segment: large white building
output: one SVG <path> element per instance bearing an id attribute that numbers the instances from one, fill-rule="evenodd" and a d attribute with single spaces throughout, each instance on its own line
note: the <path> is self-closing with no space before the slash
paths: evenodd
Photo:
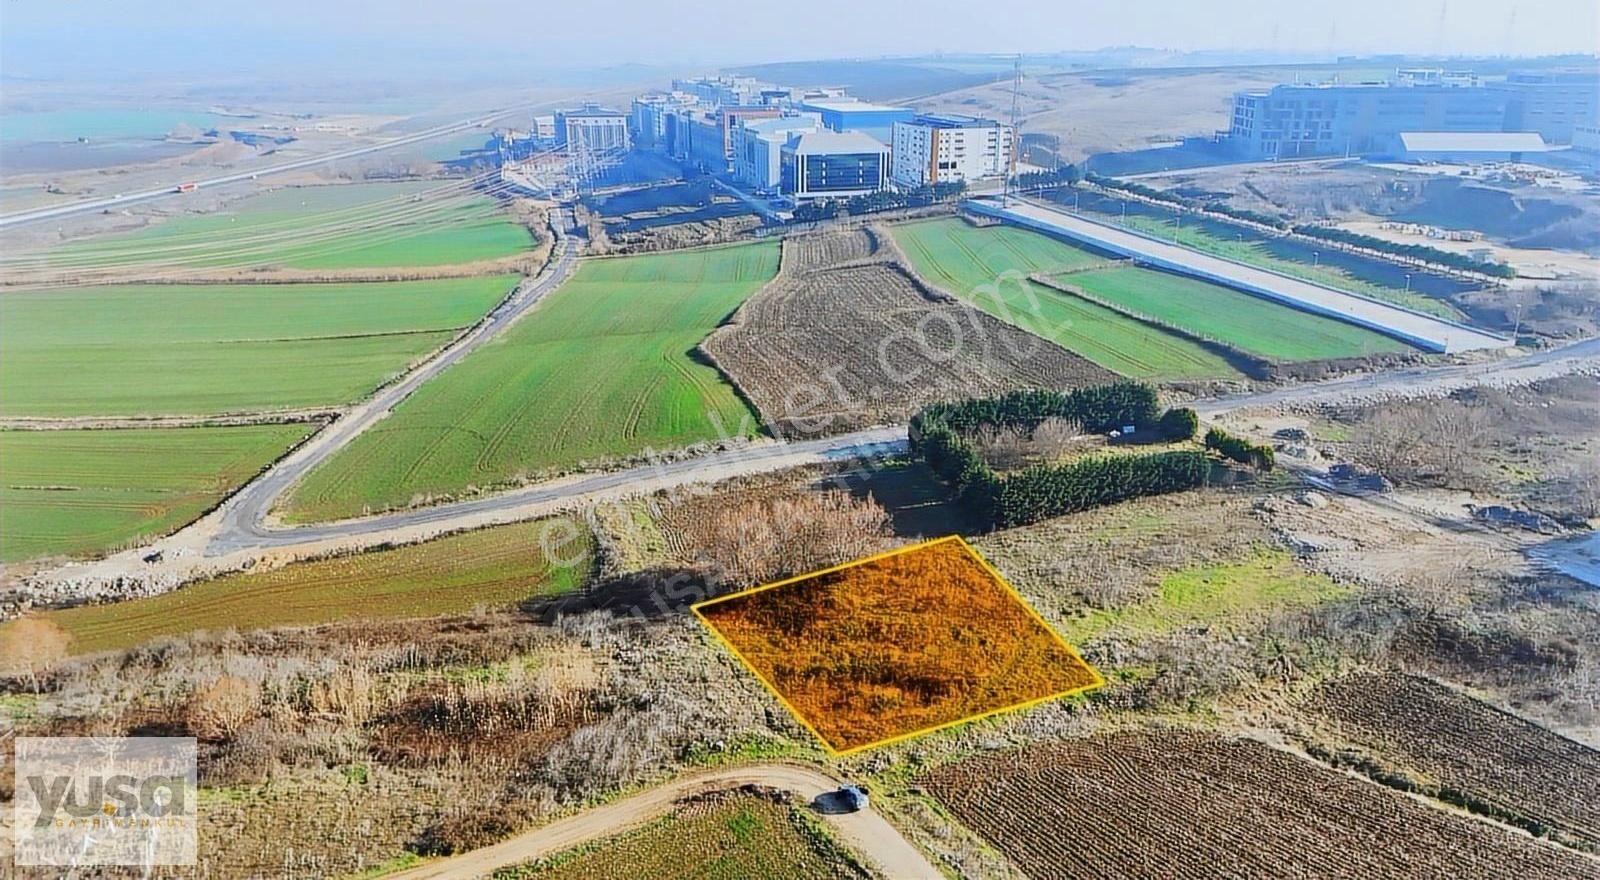
<path id="1" fill-rule="evenodd" d="M 1006 176 L 1014 167 L 1014 132 L 1012 127 L 990 119 L 950 114 L 924 114 L 892 124 L 892 177 L 899 185 L 912 186 L 973 181 Z"/>
<path id="2" fill-rule="evenodd" d="M 628 115 L 618 111 L 589 104 L 580 109 L 563 111 L 555 113 L 556 143 L 571 153 L 587 151 L 601 152 L 615 150 L 627 150 L 630 146 Z"/>
<path id="3" fill-rule="evenodd" d="M 819 131 L 824 128 L 819 114 L 790 112 L 778 117 L 743 121 L 731 129 L 733 172 L 739 181 L 759 192 L 777 192 L 781 184 L 782 148 L 794 135 Z"/>
<path id="4" fill-rule="evenodd" d="M 841 132 L 824 129 L 793 134 L 781 149 L 781 192 L 799 202 L 821 199 L 839 199 L 868 194 L 884 188 L 888 182 L 889 148 L 875 138 L 858 131 Z"/>

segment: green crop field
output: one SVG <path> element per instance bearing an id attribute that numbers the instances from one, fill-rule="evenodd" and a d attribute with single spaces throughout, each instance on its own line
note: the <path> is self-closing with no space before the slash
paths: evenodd
<path id="1" fill-rule="evenodd" d="M 0 295 L 0 351 L 4 351 L 5 369 L 0 372 L 0 415 L 44 417 L 214 413 L 343 404 L 359 398 L 481 317 L 514 286 L 514 276 L 389 283 L 98 287 Z"/>
<path id="2" fill-rule="evenodd" d="M 454 535 L 415 545 L 289 565 L 272 570 L 229 575 L 149 598 L 107 605 L 83 606 L 45 614 L 72 636 L 71 651 L 78 654 L 129 648 L 159 638 L 200 630 L 255 629 L 288 626 L 309 626 L 351 619 L 373 620 L 415 618 L 470 612 L 476 606 L 506 606 L 530 598 L 556 595 L 579 588 L 592 573 L 592 537 L 582 525 L 570 520 L 540 520 Z"/>
<path id="3" fill-rule="evenodd" d="M 409 181 L 285 188 L 237 200 L 217 212 L 177 216 L 131 233 L 94 237 L 64 244 L 49 252 L 49 262 L 57 267 L 158 265 L 162 268 L 261 265 L 314 269 L 366 267 L 413 267 L 455 264 L 509 256 L 528 250 L 533 240 L 528 230 L 500 208 L 492 198 L 457 189 L 443 192 L 451 181 Z"/>
<path id="4" fill-rule="evenodd" d="M 756 877 L 774 880 L 828 880 L 871 877 L 853 856 L 831 839 L 819 824 L 794 807 L 746 793 L 721 793 L 681 805 L 674 813 L 620 837 L 560 853 L 533 863 L 500 870 L 491 875 L 491 880 L 601 880 L 625 877 L 654 878 L 705 878 L 709 880 L 737 880 Z"/>
<path id="5" fill-rule="evenodd" d="M 778 249 L 774 242 L 732 247 L 585 261 L 575 277 L 505 333 L 422 387 L 391 414 L 308 475 L 291 498 L 289 516 L 299 520 L 327 519 L 404 505 L 419 497 L 455 494 L 586 461 L 679 447 L 703 440 L 755 434 L 757 417 L 716 369 L 695 358 L 694 349 L 702 339 L 777 271 Z"/>
<path id="6" fill-rule="evenodd" d="M 86 555 L 117 548 L 138 539 L 166 533 L 188 523 L 311 432 L 311 425 L 269 425 L 244 427 L 95 430 L 0 431 L 0 561 L 10 562 L 49 555 Z"/>
<path id="7" fill-rule="evenodd" d="M 1239 376 L 1224 359 L 1201 346 L 1088 301 L 1026 280 L 1025 275 L 1037 272 L 1051 273 L 1105 262 L 1104 258 L 1048 237 L 1012 227 L 977 228 L 952 218 L 892 226 L 893 234 L 918 273 L 940 288 L 967 299 L 985 312 L 1056 343 L 1122 375 L 1139 378 L 1184 379 Z"/>
<path id="8" fill-rule="evenodd" d="M 1062 276 L 1060 280 L 1116 305 L 1275 361 L 1316 360 L 1411 350 L 1405 343 L 1360 327 L 1302 311 L 1201 280 L 1130 266 L 1080 272 Z"/>
<path id="9" fill-rule="evenodd" d="M 1384 260 L 1345 252 L 1334 248 L 1269 233 L 1207 217 L 1177 214 L 1170 208 L 1129 200 L 1123 217 L 1121 199 L 1109 195 L 1099 196 L 1085 192 L 1074 202 L 1079 210 L 1104 222 L 1120 225 L 1193 249 L 1372 298 L 1447 319 L 1464 320 L 1463 313 L 1446 300 L 1447 296 L 1473 289 L 1475 285 Z"/>

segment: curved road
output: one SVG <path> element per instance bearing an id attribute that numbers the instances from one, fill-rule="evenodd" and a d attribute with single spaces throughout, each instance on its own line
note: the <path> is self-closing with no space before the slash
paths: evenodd
<path id="1" fill-rule="evenodd" d="M 563 479 L 470 500 L 352 520 L 292 527 L 270 524 L 266 516 L 272 504 L 293 482 L 383 415 L 420 384 L 505 323 L 494 318 L 482 327 L 484 334 L 463 342 L 329 429 L 234 496 L 223 508 L 222 517 L 205 550 L 211 556 L 251 549 L 284 548 L 331 539 L 382 535 L 425 526 L 439 530 L 515 511 L 637 486 L 653 489 L 706 481 L 722 471 L 743 473 L 784 468 L 804 462 L 857 459 L 899 451 L 905 442 L 904 426 L 882 427 L 819 440 L 755 444 L 697 457 Z M 1308 404 L 1405 394 L 1443 393 L 1474 384 L 1513 384 L 1535 380 L 1553 368 L 1564 372 L 1600 368 L 1600 339 L 1592 339 L 1518 358 L 1463 365 L 1411 368 L 1351 376 L 1268 391 L 1195 402 L 1194 407 L 1207 418 L 1236 409 L 1296 403 Z M 508 300 L 508 315 L 520 314 L 532 301 L 513 307 Z M 556 281 L 547 279 L 539 285 L 540 295 Z"/>
<path id="2" fill-rule="evenodd" d="M 539 274 L 521 282 L 509 296 L 473 328 L 392 385 L 382 388 L 372 399 L 350 411 L 235 494 L 222 507 L 217 535 L 230 550 L 251 544 L 226 540 L 234 535 L 260 538 L 265 545 L 270 534 L 297 533 L 304 537 L 317 530 L 266 530 L 263 524 L 274 501 L 298 479 L 379 420 L 430 379 L 506 328 L 570 277 L 577 263 L 578 242 L 571 234 L 571 214 L 560 208 L 550 223 L 558 238 L 555 252 Z"/>
<path id="3" fill-rule="evenodd" d="M 839 786 L 838 781 L 814 769 L 789 764 L 768 764 L 715 770 L 698 773 L 615 802 L 543 826 L 490 846 L 387 876 L 389 880 L 466 880 L 483 876 L 500 868 L 520 864 L 551 855 L 599 838 L 614 836 L 638 827 L 669 811 L 678 800 L 689 796 L 754 784 L 787 790 L 808 803 Z M 820 813 L 849 848 L 864 855 L 873 866 L 894 880 L 936 880 L 945 876 L 879 814 L 870 808 L 854 813 Z"/>

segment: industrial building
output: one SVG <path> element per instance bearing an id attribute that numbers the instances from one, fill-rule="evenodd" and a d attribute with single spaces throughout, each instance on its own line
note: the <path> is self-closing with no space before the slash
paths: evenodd
<path id="1" fill-rule="evenodd" d="M 1399 135 L 1401 146 L 1397 158 L 1417 162 L 1448 162 L 1465 163 L 1499 161 L 1522 161 L 1530 155 L 1548 152 L 1552 149 L 1537 132 L 1404 132 Z"/>
<path id="2" fill-rule="evenodd" d="M 898 184 L 912 187 L 938 183 L 968 182 L 1007 176 L 1015 167 L 1014 129 L 995 120 L 954 114 L 923 114 L 905 122 L 895 122 L 892 127 L 891 147 L 892 161 L 891 177 Z"/>
<path id="3" fill-rule="evenodd" d="M 872 193 L 887 187 L 890 150 L 884 143 L 860 131 L 839 131 L 823 130 L 793 134 L 781 149 L 781 191 L 798 202 L 829 198 L 845 198 Z"/>
<path id="4" fill-rule="evenodd" d="M 1246 91 L 1235 95 L 1231 123 L 1225 139 L 1236 153 L 1248 159 L 1272 159 L 1324 155 L 1392 155 L 1400 151 L 1399 136 L 1401 132 L 1502 132 L 1506 117 L 1506 96 L 1497 90 L 1437 83 L 1411 85 L 1383 83 L 1336 84 L 1280 85 L 1265 91 Z"/>
<path id="5" fill-rule="evenodd" d="M 585 152 L 601 152 L 630 149 L 630 138 L 627 114 L 587 103 L 580 109 L 556 112 L 554 121 L 556 144 L 570 153 Z"/>
<path id="6" fill-rule="evenodd" d="M 744 121 L 733 129 L 733 171 L 736 179 L 758 192 L 767 193 L 778 192 L 781 184 L 782 148 L 795 135 L 824 130 L 819 114 L 789 111 L 778 117 Z"/>
<path id="7" fill-rule="evenodd" d="M 895 122 L 910 122 L 915 113 L 911 109 L 867 102 L 852 98 L 829 97 L 825 98 L 808 98 L 801 99 L 799 109 L 819 114 L 825 127 L 836 132 L 856 132 L 866 134 L 884 144 L 889 144 L 893 136 L 892 130 Z"/>
<path id="8" fill-rule="evenodd" d="M 1502 96 L 1505 103 L 1504 131 L 1535 131 L 1548 142 L 1554 144 L 1572 144 L 1576 127 L 1600 123 L 1600 69 L 1562 70 L 1509 74 L 1504 81 L 1490 83 L 1485 88 Z"/>

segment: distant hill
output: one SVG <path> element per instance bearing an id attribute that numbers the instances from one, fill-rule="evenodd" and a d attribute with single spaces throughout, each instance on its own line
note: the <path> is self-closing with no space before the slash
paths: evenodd
<path id="1" fill-rule="evenodd" d="M 856 97 L 878 101 L 902 100 L 955 90 L 994 81 L 995 73 L 967 71 L 930 65 L 883 61 L 834 60 L 785 62 L 730 68 L 726 72 L 748 75 L 787 86 L 844 86 Z M 1007 70 L 1001 77 L 1010 77 Z"/>

